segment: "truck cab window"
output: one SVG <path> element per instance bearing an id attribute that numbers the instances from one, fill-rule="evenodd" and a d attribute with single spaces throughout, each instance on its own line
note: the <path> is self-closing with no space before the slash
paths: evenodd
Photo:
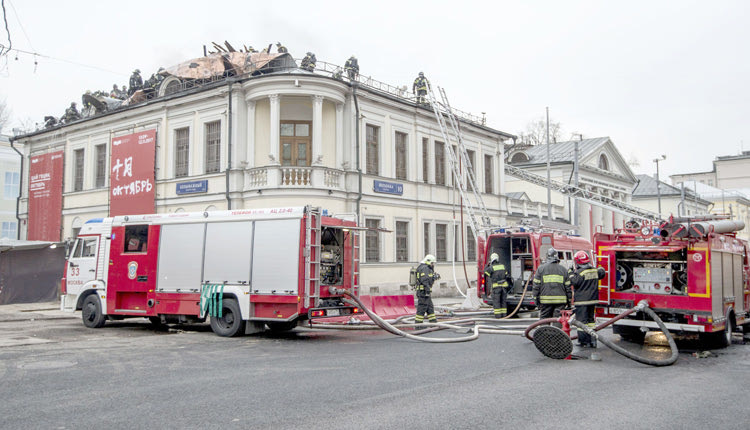
<path id="1" fill-rule="evenodd" d="M 148 233 L 148 225 L 130 225 L 125 227 L 124 244 L 123 253 L 141 253 L 147 251 Z"/>

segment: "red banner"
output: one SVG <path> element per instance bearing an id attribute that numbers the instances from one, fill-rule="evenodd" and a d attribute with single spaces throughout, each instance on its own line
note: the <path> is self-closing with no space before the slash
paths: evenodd
<path id="1" fill-rule="evenodd" d="M 29 172 L 30 176 L 29 185 L 28 220 L 28 226 L 27 239 L 57 242 L 61 240 L 62 196 L 63 168 L 63 150 L 38 156 L 31 157 Z"/>
<path id="2" fill-rule="evenodd" d="M 110 184 L 110 216 L 125 215 L 150 214 L 155 212 L 155 150 L 156 130 L 145 131 L 113 138 L 111 143 Z"/>

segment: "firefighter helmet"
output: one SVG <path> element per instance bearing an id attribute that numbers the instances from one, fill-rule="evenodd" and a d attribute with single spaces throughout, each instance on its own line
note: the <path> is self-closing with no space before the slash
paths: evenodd
<path id="1" fill-rule="evenodd" d="M 435 256 L 431 254 L 427 254 L 422 261 L 422 263 L 430 265 L 434 264 L 436 261 L 436 260 Z"/>
<path id="2" fill-rule="evenodd" d="M 559 261 L 558 253 L 557 250 L 552 247 L 548 249 L 547 254 L 547 261 L 550 262 L 554 261 L 555 262 Z"/>
<path id="3" fill-rule="evenodd" d="M 581 265 L 589 263 L 590 259 L 588 254 L 584 251 L 579 251 L 574 255 L 574 260 L 576 264 Z"/>
<path id="4" fill-rule="evenodd" d="M 499 262 L 499 257 L 497 253 L 492 253 L 490 257 L 490 262 Z"/>

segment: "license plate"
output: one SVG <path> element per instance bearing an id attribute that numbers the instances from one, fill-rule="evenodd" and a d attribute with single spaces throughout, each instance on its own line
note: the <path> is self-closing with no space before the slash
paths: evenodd
<path id="1" fill-rule="evenodd" d="M 625 308 L 619 308 L 609 307 L 609 313 L 619 315 L 629 310 Z"/>
<path id="2" fill-rule="evenodd" d="M 326 311 L 326 315 L 329 316 L 340 316 L 340 310 L 338 309 L 330 309 Z"/>

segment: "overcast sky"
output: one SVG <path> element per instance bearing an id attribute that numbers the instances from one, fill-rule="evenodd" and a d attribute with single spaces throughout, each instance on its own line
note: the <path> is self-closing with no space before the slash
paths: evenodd
<path id="1" fill-rule="evenodd" d="M 514 134 L 524 131 L 529 122 L 543 117 L 547 106 L 552 120 L 562 123 L 564 141 L 581 132 L 586 137 L 610 136 L 625 158 L 639 160 L 635 173 L 654 173 L 653 159 L 664 153 L 668 158 L 659 164 L 661 175 L 712 170 L 711 160 L 720 155 L 733 155 L 750 149 L 750 55 L 750 1 L 499 1 L 491 2 L 453 1 L 410 2 L 374 1 L 235 1 L 66 1 L 4 0 L 12 47 L 40 54 L 35 67 L 33 55 L 14 52 L 0 59 L 0 100 L 4 100 L 12 112 L 10 127 L 43 122 L 44 115 L 60 116 L 71 101 L 79 102 L 85 90 L 111 90 L 112 84 L 125 85 L 132 70 L 139 67 L 145 78 L 157 70 L 202 55 L 202 46 L 227 40 L 236 47 L 246 44 L 259 48 L 280 40 L 297 59 L 309 50 L 315 52 L 319 61 L 341 64 L 354 53 L 359 59 L 362 74 L 393 85 L 409 85 L 421 70 L 433 84 L 444 87 L 453 107 L 479 115 L 486 111 L 488 126 Z M 0 44 L 9 45 L 3 28 Z"/>

